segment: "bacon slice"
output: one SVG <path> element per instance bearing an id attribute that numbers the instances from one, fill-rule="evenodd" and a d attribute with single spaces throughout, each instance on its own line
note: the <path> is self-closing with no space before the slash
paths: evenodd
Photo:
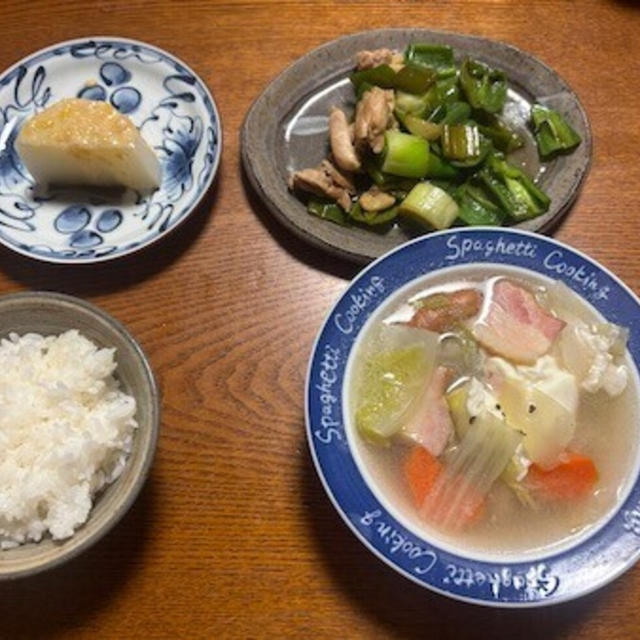
<path id="1" fill-rule="evenodd" d="M 529 291 L 506 280 L 500 280 L 493 286 L 492 295 L 488 307 L 472 328 L 473 335 L 487 350 L 514 362 L 532 363 L 547 352 L 566 323 L 550 314 L 536 302 L 535 298 Z"/>
<path id="2" fill-rule="evenodd" d="M 413 327 L 441 333 L 452 329 L 458 322 L 472 317 L 479 312 L 483 299 L 481 293 L 474 289 L 466 289 L 449 293 L 435 294 L 426 298 L 423 302 L 423 306 L 416 311 L 408 324 Z"/>
<path id="3" fill-rule="evenodd" d="M 445 396 L 445 392 L 453 377 L 453 371 L 447 367 L 439 366 L 434 371 L 419 405 L 406 425 L 403 430 L 405 435 L 428 450 L 433 455 L 437 457 L 442 453 L 453 431 L 453 426 Z"/>

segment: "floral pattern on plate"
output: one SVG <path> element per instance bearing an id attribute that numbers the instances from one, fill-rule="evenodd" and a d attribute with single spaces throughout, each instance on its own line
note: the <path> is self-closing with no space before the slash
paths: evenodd
<path id="1" fill-rule="evenodd" d="M 203 82 L 183 63 L 169 54 L 148 44 L 119 38 L 92 38 L 66 42 L 46 48 L 19 62 L 0 76 L 0 242 L 20 253 L 48 262 L 81 263 L 102 261 L 131 253 L 156 241 L 188 217 L 211 185 L 218 166 L 221 148 L 220 122 L 215 102 Z M 16 151 L 14 143 L 22 122 L 66 96 L 108 101 L 122 113 L 130 117 L 148 143 L 154 148 L 162 166 L 162 185 L 152 194 L 125 191 L 60 188 L 43 189 L 35 184 Z"/>

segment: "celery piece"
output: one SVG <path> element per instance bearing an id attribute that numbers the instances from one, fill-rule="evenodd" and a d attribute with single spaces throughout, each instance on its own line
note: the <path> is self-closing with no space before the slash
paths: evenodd
<path id="1" fill-rule="evenodd" d="M 421 178 L 425 176 L 429 167 L 429 143 L 420 137 L 388 129 L 385 133 L 385 143 L 382 155 L 383 160 L 381 168 L 383 172 L 398 176 L 410 178 Z"/>
<path id="2" fill-rule="evenodd" d="M 444 45 L 437 45 L 424 43 L 409 44 L 405 51 L 405 61 L 411 63 L 425 66 L 436 70 L 439 76 L 444 77 L 453 75 L 456 73 L 453 50 L 450 46 Z"/>
<path id="3" fill-rule="evenodd" d="M 477 158 L 480 154 L 480 138 L 478 128 L 474 126 L 469 126 L 460 124 L 456 125 L 445 124 L 443 128 L 442 139 L 442 148 L 444 157 L 453 160 L 467 160 L 473 158 Z"/>
<path id="4" fill-rule="evenodd" d="M 560 153 L 573 150 L 581 141 L 581 137 L 577 133 L 563 118 L 558 112 L 541 105 L 534 105 L 531 111 L 531 117 L 538 148 L 539 154 L 542 159 L 548 159 Z"/>
<path id="5" fill-rule="evenodd" d="M 504 72 L 489 67 L 481 62 L 468 58 L 461 64 L 460 75 L 460 84 L 470 104 L 476 109 L 481 109 L 490 113 L 500 112 L 504 106 L 507 96 L 507 79 Z"/>
<path id="6" fill-rule="evenodd" d="M 442 130 L 442 125 L 431 122 L 410 114 L 408 114 L 400 119 L 402 123 L 411 134 L 416 135 L 429 141 L 437 140 L 441 136 Z"/>
<path id="7" fill-rule="evenodd" d="M 399 213 L 427 228 L 444 229 L 450 227 L 458 214 L 458 206 L 451 196 L 442 189 L 426 181 L 417 184 L 400 204 Z"/>
<path id="8" fill-rule="evenodd" d="M 314 215 L 323 219 L 328 220 L 342 226 L 348 226 L 348 220 L 347 215 L 342 208 L 333 202 L 330 202 L 314 199 L 313 198 L 308 201 L 307 210 Z"/>
<path id="9" fill-rule="evenodd" d="M 398 214 L 398 206 L 393 206 L 387 209 L 380 211 L 370 212 L 363 209 L 359 203 L 355 203 L 350 210 L 349 215 L 353 221 L 370 226 L 378 226 L 387 224 L 395 220 Z"/>
<path id="10" fill-rule="evenodd" d="M 396 72 L 388 65 L 384 64 L 376 67 L 355 72 L 351 74 L 350 79 L 357 91 L 361 84 L 366 83 L 384 88 L 393 88 L 396 75 Z"/>
<path id="11" fill-rule="evenodd" d="M 502 224 L 505 214 L 496 204 L 492 202 L 486 193 L 481 188 L 466 182 L 457 189 L 455 198 L 459 206 L 458 218 L 465 224 L 471 226 L 477 226 L 481 225 L 490 226 L 498 226 Z"/>
<path id="12" fill-rule="evenodd" d="M 434 71 L 425 67 L 417 65 L 408 64 L 397 72 L 394 79 L 394 88 L 408 93 L 420 95 L 425 93 L 436 81 L 437 75 Z"/>

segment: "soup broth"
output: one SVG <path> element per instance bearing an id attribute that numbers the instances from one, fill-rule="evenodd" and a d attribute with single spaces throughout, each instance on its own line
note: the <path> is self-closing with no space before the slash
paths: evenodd
<path id="1" fill-rule="evenodd" d="M 590 360 L 574 361 L 574 346 L 566 335 L 580 325 L 610 336 L 610 325 L 574 293 L 552 281 L 509 268 L 486 270 L 463 267 L 425 278 L 396 293 L 369 321 L 350 358 L 348 378 L 351 382 L 347 393 L 348 435 L 361 470 L 387 509 L 413 530 L 482 556 L 528 555 L 559 548 L 602 523 L 628 492 L 637 455 L 638 385 L 635 366 L 619 339 L 608 351 L 609 370 L 597 380 Z M 527 392 L 523 417 L 512 407 L 514 398 L 505 392 L 505 379 Z M 433 361 L 416 366 L 408 346 L 412 338 L 427 352 L 436 344 Z M 451 309 L 451 296 L 464 307 L 471 291 L 478 293 L 477 308 Z M 431 464 L 410 476 L 411 456 Z M 440 395 L 432 390 L 439 371 L 445 378 Z M 466 397 L 461 406 L 450 399 L 456 390 Z M 415 494 L 416 477 L 424 484 L 424 493 Z M 516 332 L 503 326 L 513 315 Z M 496 437 L 498 445 L 487 448 L 488 438 Z M 425 472 L 437 465 L 436 479 Z M 396 375 L 391 392 L 388 385 L 395 367 Z M 389 378 L 377 387 L 376 375 Z M 469 392 L 472 377 L 477 390 Z M 448 423 L 450 430 L 433 427 Z M 487 415 L 491 426 L 483 426 Z M 475 442 L 470 434 L 476 428 Z"/>

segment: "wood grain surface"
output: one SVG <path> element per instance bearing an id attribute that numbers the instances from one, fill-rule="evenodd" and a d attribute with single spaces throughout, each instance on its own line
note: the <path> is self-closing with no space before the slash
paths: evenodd
<path id="1" fill-rule="evenodd" d="M 597 258 L 640 293 L 640 125 L 640 4 L 613 0 L 435 0 L 428 2 L 145 1 L 4 1 L 1 12 L 0 67 L 6 67 L 36 49 L 65 39 L 91 35 L 118 35 L 148 41 L 184 59 L 208 83 L 220 108 L 224 132 L 223 155 L 217 182 L 193 218 L 172 235 L 142 254 L 94 267 L 47 266 L 0 249 L 0 293 L 31 289 L 57 290 L 92 300 L 126 324 L 148 352 L 163 393 L 162 433 L 152 474 L 138 501 L 117 528 L 89 552 L 61 568 L 30 579 L 0 584 L 0 637 L 105 638 L 639 638 L 640 567 L 635 567 L 607 588 L 576 602 L 540 611 L 499 611 L 453 602 L 413 585 L 375 559 L 343 524 L 324 493 L 310 461 L 304 433 L 303 386 L 310 349 L 323 318 L 357 268 L 325 256 L 297 240 L 275 223 L 246 185 L 239 162 L 238 134 L 246 109 L 274 76 L 311 48 L 337 36 L 373 27 L 416 26 L 454 30 L 500 39 L 525 49 L 556 69 L 579 95 L 589 115 L 594 135 L 594 161 L 584 189 L 556 236 Z"/>

